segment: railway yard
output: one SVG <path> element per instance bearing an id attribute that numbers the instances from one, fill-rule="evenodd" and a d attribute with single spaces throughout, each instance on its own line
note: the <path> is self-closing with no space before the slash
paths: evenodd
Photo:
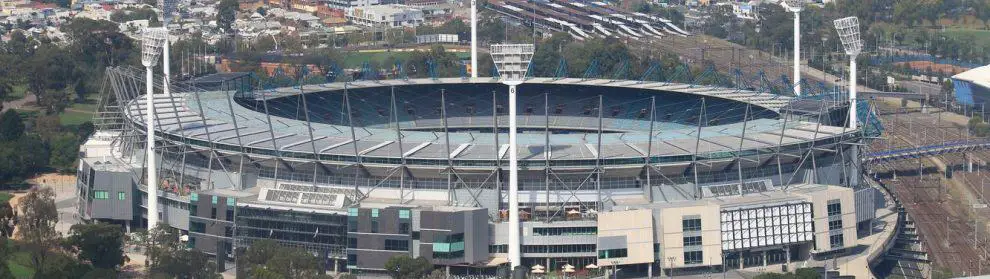
<path id="1" fill-rule="evenodd" d="M 990 161 L 990 150 L 971 150 L 964 152 L 944 154 L 938 156 L 871 164 L 864 167 L 882 181 L 902 203 L 910 218 L 914 222 L 921 244 L 932 262 L 934 277 L 956 276 L 976 275 L 990 273 L 990 251 L 987 240 L 990 230 L 990 209 L 985 208 L 986 201 L 982 195 L 989 188 L 986 182 L 990 182 L 990 174 L 986 168 L 986 161 Z M 922 112 L 919 108 L 901 108 L 898 102 L 876 102 L 886 132 L 882 138 L 875 140 L 865 147 L 866 152 L 933 145 L 949 141 L 971 139 L 966 128 L 966 118 L 960 115 L 933 109 Z M 970 161 L 974 161 L 971 172 L 968 167 Z M 897 268 L 903 268 L 899 262 Z M 910 266 L 919 266 L 911 262 Z"/>

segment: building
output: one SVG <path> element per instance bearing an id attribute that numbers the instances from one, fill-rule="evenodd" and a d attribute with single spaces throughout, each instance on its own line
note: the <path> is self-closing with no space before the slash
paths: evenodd
<path id="1" fill-rule="evenodd" d="M 354 7 L 346 9 L 346 16 L 352 23 L 372 27 L 386 27 L 390 28 L 397 27 L 414 27 L 418 26 L 424 22 L 424 13 L 420 9 L 404 5 L 394 4 L 382 5 L 366 7 Z"/>
<path id="2" fill-rule="evenodd" d="M 519 202 L 521 227 L 508 227 L 506 87 L 487 77 L 360 81 L 267 89 L 255 89 L 252 75 L 217 75 L 208 83 L 173 84 L 173 96 L 155 95 L 160 146 L 160 214 L 164 224 L 182 230 L 193 248 L 212 254 L 221 268 L 255 240 L 268 239 L 305 249 L 325 259 L 327 272 L 381 273 L 388 258 L 397 255 L 419 256 L 456 273 L 503 274 L 508 267 L 509 229 L 520 229 L 521 265 L 558 270 L 566 264 L 581 269 L 593 265 L 642 274 L 764 266 L 837 253 L 854 253 L 857 236 L 871 233 L 876 190 L 861 184 L 855 143 L 864 140 L 862 131 L 843 128 L 841 105 L 739 89 L 673 83 L 582 79 L 531 78 L 519 87 Z M 145 227 L 147 194 L 141 183 L 144 123 L 143 70 L 123 67 L 107 69 L 107 79 L 120 83 L 103 94 L 116 96 L 101 107 L 97 134 L 83 146 L 79 174 L 80 210 L 85 218 Z M 815 109 L 791 110 L 794 104 Z"/>
<path id="3" fill-rule="evenodd" d="M 966 105 L 984 104 L 990 102 L 990 65 L 976 68 L 956 75 L 952 77 L 956 100 L 960 103 Z"/>

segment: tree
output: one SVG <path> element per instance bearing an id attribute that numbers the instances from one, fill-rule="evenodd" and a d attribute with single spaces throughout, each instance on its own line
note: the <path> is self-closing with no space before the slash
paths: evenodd
<path id="1" fill-rule="evenodd" d="M 388 259 L 384 266 L 385 269 L 392 278 L 397 279 L 412 279 L 421 278 L 427 275 L 433 270 L 433 266 L 429 261 L 422 257 L 418 257 L 414 259 L 406 255 L 397 255 Z"/>
<path id="2" fill-rule="evenodd" d="M 154 277 L 179 278 L 219 278 L 214 265 L 209 260 L 209 256 L 199 251 L 188 250 L 179 240 L 180 234 L 177 230 L 166 225 L 158 225 L 153 229 L 140 235 L 140 245 L 144 246 L 147 254 L 146 263 Z"/>
<path id="3" fill-rule="evenodd" d="M 49 144 L 51 153 L 49 161 L 49 165 L 54 168 L 64 171 L 69 171 L 73 170 L 78 157 L 79 143 L 74 135 L 67 133 L 62 133 L 51 140 Z"/>
<path id="4" fill-rule="evenodd" d="M 16 234 L 24 243 L 24 247 L 30 252 L 32 268 L 40 272 L 46 268 L 48 261 L 58 257 L 49 257 L 53 250 L 58 247 L 62 234 L 55 229 L 55 225 L 58 221 L 58 212 L 54 201 L 55 193 L 53 189 L 48 187 L 42 188 L 34 187 L 26 195 L 20 199 L 19 207 L 20 215 L 17 223 L 19 227 Z"/>
<path id="5" fill-rule="evenodd" d="M 91 135 L 95 132 L 95 128 L 94 124 L 90 121 L 86 121 L 81 124 L 77 127 L 76 135 L 79 142 L 83 142 Z"/>
<path id="6" fill-rule="evenodd" d="M 232 34 L 233 32 L 232 26 L 236 18 L 236 14 L 239 7 L 237 0 L 221 0 L 217 6 L 217 12 L 216 16 L 217 26 L 224 32 L 228 34 Z"/>
<path id="7" fill-rule="evenodd" d="M 238 259 L 238 277 L 259 278 L 275 278 L 298 279 L 327 278 L 323 271 L 323 261 L 318 257 L 314 256 L 306 250 L 299 248 L 283 246 L 272 240 L 260 240 L 253 243 Z"/>
<path id="8" fill-rule="evenodd" d="M 124 254 L 123 249 L 124 237 L 124 233 L 119 225 L 103 223 L 95 223 L 91 224 L 79 224 L 73 225 L 70 229 L 70 235 L 67 242 L 74 247 L 78 252 L 77 256 L 80 260 L 88 262 L 98 269 L 115 269 L 124 264 Z"/>
<path id="9" fill-rule="evenodd" d="M 15 110 L 11 109 L 3 113 L 0 117 L 0 141 L 14 141 L 18 139 L 23 135 L 25 127 L 23 121 L 20 116 Z"/>
<path id="10" fill-rule="evenodd" d="M 9 202 L 13 195 L 6 193 L 2 193 L 0 196 L 0 239 L 6 239 L 13 236 L 14 226 L 17 215 L 16 211 L 12 207 Z M 4 255 L 6 245 L 0 245 L 0 255 Z"/>

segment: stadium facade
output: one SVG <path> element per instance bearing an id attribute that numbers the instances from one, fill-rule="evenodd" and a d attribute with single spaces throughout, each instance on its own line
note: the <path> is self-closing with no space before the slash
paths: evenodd
<path id="1" fill-rule="evenodd" d="M 990 101 L 990 65 L 978 67 L 956 75 L 952 77 L 955 99 L 961 104 L 971 106 L 978 104 L 984 104 Z"/>
<path id="2" fill-rule="evenodd" d="M 262 238 L 305 249 L 325 259 L 327 271 L 381 273 L 387 260 L 394 255 L 421 256 L 456 273 L 495 274 L 508 266 L 507 130 L 507 87 L 492 78 L 450 78 L 339 82 L 261 90 L 251 86 L 260 83 L 247 74 L 220 74 L 171 85 L 171 95 L 155 94 L 154 103 L 159 154 L 159 220 L 188 236 L 188 246 L 216 256 L 221 267 L 234 262 L 239 250 Z M 522 266 L 541 265 L 552 271 L 570 264 L 578 269 L 619 267 L 625 272 L 653 272 L 761 266 L 805 259 L 810 256 L 848 251 L 874 218 L 874 189 L 860 185 L 857 149 L 869 126 L 854 130 L 844 128 L 848 103 L 787 97 L 749 90 L 663 82 L 586 79 L 531 78 L 519 87 L 518 143 Z M 80 214 L 86 219 L 118 223 L 130 229 L 146 228 L 147 196 L 144 186 L 144 80 L 140 69 L 109 67 L 95 133 L 82 147 L 79 171 Z"/>

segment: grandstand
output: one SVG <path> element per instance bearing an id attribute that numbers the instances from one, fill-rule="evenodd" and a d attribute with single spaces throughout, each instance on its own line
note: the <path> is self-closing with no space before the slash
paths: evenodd
<path id="1" fill-rule="evenodd" d="M 973 69 L 956 75 L 952 77 L 955 95 L 955 99 L 960 103 L 968 106 L 972 106 L 978 104 L 985 104 L 990 98 L 990 65 L 979 67 Z"/>
<path id="2" fill-rule="evenodd" d="M 243 248 L 262 238 L 304 248 L 326 259 L 327 272 L 380 273 L 391 255 L 423 256 L 436 265 L 471 274 L 504 274 L 508 241 L 507 168 L 507 87 L 494 78 L 440 78 L 397 80 L 361 80 L 260 89 L 254 85 L 266 83 L 250 75 L 223 74 L 171 85 L 171 95 L 156 94 L 151 105 L 143 97 L 143 73 L 140 69 L 117 67 L 108 69 L 97 134 L 83 146 L 80 173 L 98 180 L 80 179 L 83 192 L 121 192 L 121 200 L 86 197 L 79 207 L 83 218 L 114 222 L 136 228 L 147 226 L 144 188 L 142 140 L 147 106 L 154 106 L 162 179 L 160 220 L 189 236 L 189 246 L 213 255 L 222 268 Z M 873 189 L 856 185 L 860 161 L 851 155 L 872 125 L 851 131 L 841 115 L 848 104 L 778 95 L 762 91 L 668 82 L 565 78 L 531 78 L 518 87 L 519 176 L 523 265 L 557 269 L 566 264 L 582 269 L 592 264 L 602 267 L 619 266 L 631 272 L 685 271 L 716 268 L 730 269 L 805 260 L 815 254 L 849 251 L 859 230 L 869 230 L 873 204 L 855 204 L 856 199 L 872 201 Z"/>

